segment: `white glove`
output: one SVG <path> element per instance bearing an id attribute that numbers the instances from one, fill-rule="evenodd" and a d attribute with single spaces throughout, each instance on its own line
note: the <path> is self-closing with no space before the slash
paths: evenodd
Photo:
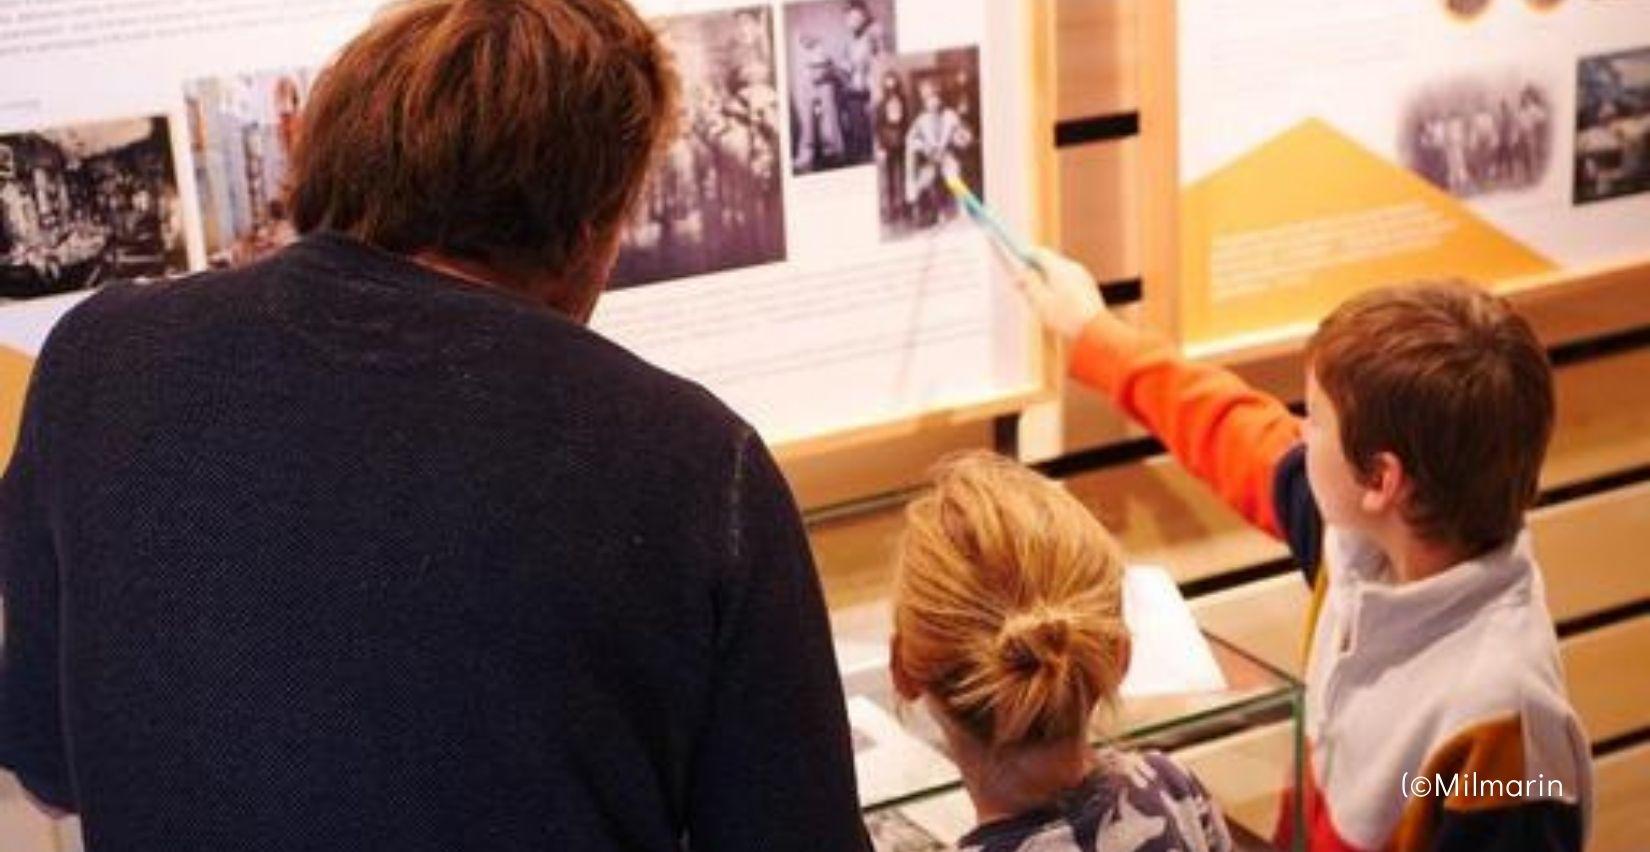
<path id="1" fill-rule="evenodd" d="M 1052 250 L 1041 248 L 1034 250 L 1038 268 L 1025 268 L 1019 279 L 1021 287 L 1033 309 L 1043 323 L 1069 340 L 1074 339 L 1098 316 L 1109 315 L 1095 280 L 1084 266 Z"/>

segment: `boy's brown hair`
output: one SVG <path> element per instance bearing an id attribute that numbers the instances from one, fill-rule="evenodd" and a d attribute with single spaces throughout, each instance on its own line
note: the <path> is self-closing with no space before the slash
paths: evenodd
<path id="1" fill-rule="evenodd" d="M 1461 281 L 1419 283 L 1367 292 L 1344 303 L 1324 321 L 1306 348 L 1308 367 L 1338 414 L 1341 443 L 1350 465 L 1361 475 L 1371 474 L 1376 454 L 1390 451 L 1400 462 L 1413 487 L 1404 508 L 1405 519 L 1421 537 L 1478 554 L 1502 545 L 1516 533 L 1537 494 L 1540 472 L 1553 426 L 1555 403 L 1550 361 L 1530 325 L 1502 299 Z"/>
<path id="2" fill-rule="evenodd" d="M 387 9 L 318 78 L 305 113 L 291 169 L 290 204 L 298 231 L 337 230 L 396 253 L 431 251 L 511 269 L 556 272 L 572 268 L 620 225 L 642 188 L 655 156 L 672 129 L 678 94 L 670 58 L 656 33 L 622 0 L 406 0 Z"/>

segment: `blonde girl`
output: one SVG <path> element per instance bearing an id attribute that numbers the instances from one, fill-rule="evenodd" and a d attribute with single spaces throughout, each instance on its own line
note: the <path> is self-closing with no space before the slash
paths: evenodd
<path id="1" fill-rule="evenodd" d="M 1130 658 L 1130 639 L 1121 614 L 1123 561 L 1114 541 L 1093 515 L 1059 485 L 1007 459 L 983 453 L 958 457 L 936 470 L 933 491 L 910 505 L 899 558 L 891 668 L 897 692 L 935 717 L 964 778 L 980 824 L 961 841 L 961 849 L 995 852 L 1120 849 L 1226 850 L 1232 843 L 1216 806 L 1195 778 L 1164 755 L 1092 747 L 1092 721 L 1099 707 L 1114 704 Z"/>

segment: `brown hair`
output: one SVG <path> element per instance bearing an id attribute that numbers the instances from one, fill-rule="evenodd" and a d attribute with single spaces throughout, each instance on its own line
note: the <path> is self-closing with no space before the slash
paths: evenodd
<path id="1" fill-rule="evenodd" d="M 347 45 L 314 86 L 293 158 L 290 206 L 300 232 L 331 228 L 400 254 L 431 250 L 504 268 L 556 272 L 573 267 L 616 231 L 634 202 L 675 119 L 678 82 L 658 35 L 622 0 L 404 0 L 381 14 L 370 28 Z"/>
<path id="2" fill-rule="evenodd" d="M 1307 346 L 1307 359 L 1314 377 L 1337 411 L 1342 447 L 1352 468 L 1363 477 L 1371 474 L 1377 453 L 1392 452 L 1413 484 L 1403 515 L 1420 536 L 1437 543 L 1461 547 L 1476 555 L 1506 543 L 1520 528 L 1523 514 L 1536 498 L 1540 470 L 1552 430 L 1555 405 L 1550 363 L 1532 328 L 1505 301 L 1468 284 L 1453 281 L 1419 283 L 1369 292 L 1343 303 L 1322 324 Z"/>
<path id="3" fill-rule="evenodd" d="M 995 747 L 1056 742 L 1081 734 L 1099 702 L 1112 702 L 1124 674 L 1126 629 L 1122 619 L 1122 559 L 1113 539 L 1087 509 L 1059 485 L 1019 465 L 990 454 L 974 452 L 942 464 L 934 475 L 934 490 L 910 504 L 899 559 L 894 609 L 897 638 L 893 663 L 900 675 L 937 701 L 947 714 L 980 742 Z"/>

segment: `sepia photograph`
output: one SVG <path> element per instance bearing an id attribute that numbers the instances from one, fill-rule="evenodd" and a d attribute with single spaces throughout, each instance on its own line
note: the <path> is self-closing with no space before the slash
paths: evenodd
<path id="1" fill-rule="evenodd" d="M 187 260 L 168 120 L 159 116 L 83 124 L 0 135 L 0 301 L 24 299 L 94 288 L 113 280 L 154 278 L 185 271 Z"/>
<path id="2" fill-rule="evenodd" d="M 661 27 L 674 52 L 682 83 L 682 110 L 677 137 L 668 144 L 625 230 L 611 288 L 619 289 L 783 260 L 786 255 L 779 111 L 771 14 L 765 6 L 670 18 Z"/>
<path id="3" fill-rule="evenodd" d="M 1399 151 L 1406 168 L 1459 199 L 1526 190 L 1542 183 L 1552 160 L 1554 127 L 1553 100 L 1543 84 L 1511 73 L 1493 81 L 1487 78 L 1462 78 L 1434 84 L 1411 97 L 1401 119 Z"/>
<path id="4" fill-rule="evenodd" d="M 900 56 L 880 81 L 874 111 L 879 207 L 883 239 L 897 239 L 943 227 L 958 220 L 962 208 L 946 185 L 947 177 L 958 177 L 983 200 L 985 196 L 978 49 L 969 48 Z"/>
<path id="5" fill-rule="evenodd" d="M 200 204 L 208 264 L 216 268 L 251 262 L 296 239 L 284 202 L 288 168 L 300 120 L 314 76 L 309 70 L 291 69 L 195 80 L 185 85 L 185 100 L 190 129 L 190 148 Z"/>
<path id="6" fill-rule="evenodd" d="M 786 43 L 789 57 L 791 154 L 794 174 L 801 175 L 872 163 L 874 149 L 872 111 L 878 83 L 891 66 L 896 49 L 893 0 L 811 0 L 785 6 Z"/>
<path id="7" fill-rule="evenodd" d="M 1578 67 L 1577 118 L 1574 152 L 1574 202 L 1581 205 L 1650 191 L 1650 46 L 1631 51 L 1582 59 Z"/>

